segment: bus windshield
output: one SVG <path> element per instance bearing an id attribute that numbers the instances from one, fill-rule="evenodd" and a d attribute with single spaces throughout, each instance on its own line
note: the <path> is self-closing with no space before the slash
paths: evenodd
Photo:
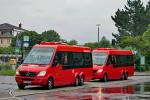
<path id="1" fill-rule="evenodd" d="M 104 65 L 106 61 L 107 55 L 107 53 L 101 52 L 94 52 L 92 53 L 93 59 L 93 63 L 97 65 Z"/>
<path id="2" fill-rule="evenodd" d="M 50 62 L 52 58 L 54 52 L 54 48 L 33 48 L 29 53 L 27 57 L 25 59 L 23 63 L 24 64 L 39 64 L 48 65 Z"/>

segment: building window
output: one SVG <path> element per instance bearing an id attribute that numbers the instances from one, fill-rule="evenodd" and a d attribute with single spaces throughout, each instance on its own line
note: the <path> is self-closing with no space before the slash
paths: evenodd
<path id="1" fill-rule="evenodd" d="M 0 39 L 0 44 L 3 44 L 3 39 Z"/>
<path id="2" fill-rule="evenodd" d="M 8 36 L 11 35 L 11 32 L 4 32 L 4 35 Z"/>
<path id="3" fill-rule="evenodd" d="M 4 35 L 4 32 L 2 30 L 1 35 Z"/>
<path id="4" fill-rule="evenodd" d="M 7 39 L 7 44 L 11 43 L 10 42 L 10 39 Z"/>

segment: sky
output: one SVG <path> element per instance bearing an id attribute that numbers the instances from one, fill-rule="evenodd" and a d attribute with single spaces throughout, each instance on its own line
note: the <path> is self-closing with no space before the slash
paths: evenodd
<path id="1" fill-rule="evenodd" d="M 0 0 L 0 24 L 5 23 L 10 23 L 10 24 L 18 26 L 19 23 L 22 23 L 22 26 L 24 29 L 36 31 L 39 33 L 49 30 L 54 30 L 60 34 L 61 38 L 68 40 L 72 40 L 73 39 L 77 40 L 79 44 L 83 44 L 89 42 L 97 42 L 97 28 L 96 24 L 100 24 L 100 38 L 103 36 L 110 40 L 113 38 L 111 33 L 117 33 L 117 28 L 115 27 L 115 23 L 112 21 L 111 16 L 114 16 L 118 8 L 123 10 L 125 3 L 126 5 L 126 0 Z M 146 3 L 150 0 L 140 0 Z"/>

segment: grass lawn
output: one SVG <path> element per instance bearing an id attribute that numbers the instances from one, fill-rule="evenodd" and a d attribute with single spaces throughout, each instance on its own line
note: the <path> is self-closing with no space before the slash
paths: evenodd
<path id="1" fill-rule="evenodd" d="M 11 76 L 15 75 L 16 71 L 17 70 L 0 70 L 0 75 L 6 75 Z"/>

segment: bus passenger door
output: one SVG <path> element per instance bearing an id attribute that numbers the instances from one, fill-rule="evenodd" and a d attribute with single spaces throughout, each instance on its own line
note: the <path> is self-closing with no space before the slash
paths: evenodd
<path id="1" fill-rule="evenodd" d="M 55 76 L 55 83 L 60 86 L 62 84 L 61 80 L 62 82 L 62 72 L 61 74 L 62 70 L 62 65 L 61 64 L 57 64 L 55 67 L 55 71 L 53 72 Z"/>
<path id="2" fill-rule="evenodd" d="M 114 63 L 115 63 L 114 60 L 114 56 L 110 55 L 109 55 L 108 59 L 105 70 L 107 70 L 105 72 L 107 73 L 108 77 L 108 79 L 114 79 L 115 78 L 115 74 Z"/>
<path id="3" fill-rule="evenodd" d="M 55 84 L 59 86 L 62 84 L 62 70 L 61 57 L 61 53 L 59 52 L 57 52 L 52 65 L 52 73 L 51 71 L 52 75 L 54 75 Z"/>
<path id="4" fill-rule="evenodd" d="M 113 55 L 112 58 L 113 68 L 112 69 L 113 79 L 118 79 L 120 73 L 119 66 L 120 66 L 118 60 L 118 56 L 117 55 Z"/>
<path id="5" fill-rule="evenodd" d="M 66 85 L 71 83 L 73 80 L 73 75 L 75 74 L 72 73 L 73 67 L 72 69 L 73 65 L 72 54 L 71 52 L 63 52 L 62 55 L 62 59 L 61 57 L 62 61 L 62 66 L 61 75 L 62 81 L 62 85 Z"/>

